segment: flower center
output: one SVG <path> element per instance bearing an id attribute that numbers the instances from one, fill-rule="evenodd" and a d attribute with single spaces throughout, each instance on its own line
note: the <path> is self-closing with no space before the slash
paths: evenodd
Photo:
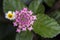
<path id="1" fill-rule="evenodd" d="M 11 18 L 13 17 L 13 14 L 8 14 L 8 17 Z"/>
<path id="2" fill-rule="evenodd" d="M 22 18 L 20 19 L 24 21 L 25 19 L 26 18 Z"/>

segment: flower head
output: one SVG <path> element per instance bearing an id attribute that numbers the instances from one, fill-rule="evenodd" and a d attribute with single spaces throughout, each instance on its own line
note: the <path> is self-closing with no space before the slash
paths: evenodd
<path id="1" fill-rule="evenodd" d="M 15 18 L 15 13 L 11 11 L 7 11 L 9 12 L 5 14 L 5 18 L 9 19 L 10 20 L 14 20 Z"/>
<path id="2" fill-rule="evenodd" d="M 17 28 L 17 32 L 24 31 L 26 31 L 28 29 L 30 31 L 34 28 L 32 26 L 33 24 L 36 19 L 36 15 L 35 14 L 34 16 L 32 11 L 27 9 L 28 8 L 24 8 L 20 11 L 16 11 L 15 14 L 16 12 L 16 18 L 14 22 L 13 21 L 14 26 L 19 26 Z"/>

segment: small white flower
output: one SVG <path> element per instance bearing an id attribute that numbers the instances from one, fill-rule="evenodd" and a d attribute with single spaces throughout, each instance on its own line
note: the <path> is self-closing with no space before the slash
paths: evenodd
<path id="1" fill-rule="evenodd" d="M 14 20 L 15 18 L 15 12 L 9 11 L 7 11 L 9 12 L 5 14 L 5 18 L 9 19 L 10 20 Z"/>

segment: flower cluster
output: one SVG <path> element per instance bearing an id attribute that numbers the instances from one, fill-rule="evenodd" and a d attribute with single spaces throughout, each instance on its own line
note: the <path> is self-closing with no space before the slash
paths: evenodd
<path id="1" fill-rule="evenodd" d="M 32 26 L 34 22 L 36 20 L 36 15 L 33 15 L 33 12 L 32 11 L 27 9 L 27 8 L 23 8 L 22 10 L 19 11 L 16 11 L 12 13 L 11 11 L 7 13 L 7 18 L 11 20 L 14 19 L 13 23 L 14 27 L 17 27 L 17 29 L 16 32 L 26 31 L 26 30 L 29 30 L 30 31 L 33 30 L 33 27 Z M 14 14 L 14 15 L 13 15 Z"/>

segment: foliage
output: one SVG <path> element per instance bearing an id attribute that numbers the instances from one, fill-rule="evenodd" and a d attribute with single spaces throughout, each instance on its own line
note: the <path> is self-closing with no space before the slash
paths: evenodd
<path id="1" fill-rule="evenodd" d="M 26 32 L 22 32 L 17 34 L 16 39 L 17 40 L 32 40 L 33 35 L 32 34 L 31 32 L 27 31 Z"/>
<path id="2" fill-rule="evenodd" d="M 43 37 L 48 38 L 52 38 L 59 34 L 60 32 L 60 12 L 58 11 L 53 12 L 48 15 L 45 14 L 45 8 L 43 4 L 41 3 L 44 2 L 50 7 L 52 7 L 55 1 L 56 0 L 32 0 L 32 1 L 29 6 L 25 6 L 27 5 L 23 2 L 27 2 L 25 1 L 29 2 L 29 0 L 23 1 L 25 0 L 20 1 L 22 0 L 4 0 L 3 2 L 3 6 L 4 12 L 6 12 L 10 10 L 15 11 L 16 10 L 20 10 L 24 7 L 27 7 L 34 12 L 34 15 L 35 13 L 37 15 L 37 19 L 34 24 L 33 27 L 34 28 L 33 31 L 38 34 L 42 36 Z M 32 40 L 33 36 L 33 34 L 31 32 L 27 31 L 25 32 L 17 33 L 16 38 L 16 40 Z"/>
<path id="3" fill-rule="evenodd" d="M 55 1 L 56 0 L 44 0 L 44 1 L 48 6 L 52 7 L 54 5 Z"/>
<path id="4" fill-rule="evenodd" d="M 51 38 L 55 36 L 60 33 L 60 26 L 54 19 L 49 17 L 49 16 L 42 14 L 38 14 L 37 16 L 37 20 L 34 24 L 33 27 L 35 32 L 42 36 L 43 37 L 48 38 L 46 37 Z"/>

